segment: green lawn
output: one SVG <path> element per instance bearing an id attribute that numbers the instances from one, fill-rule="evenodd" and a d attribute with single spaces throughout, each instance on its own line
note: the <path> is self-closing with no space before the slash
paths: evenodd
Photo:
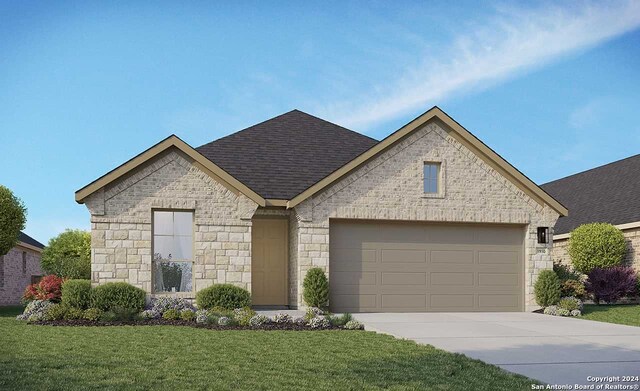
<path id="1" fill-rule="evenodd" d="M 640 305 L 585 305 L 584 307 L 582 319 L 606 322 L 640 327 Z"/>
<path id="2" fill-rule="evenodd" d="M 345 389 L 442 390 L 460 390 L 531 389 L 532 380 L 506 372 L 496 367 L 459 355 L 365 331 L 284 332 L 280 331 L 216 331 L 186 327 L 156 326 L 76 327 L 34 326 L 13 319 L 20 309 L 0 309 L 0 390 L 17 389 L 97 389 L 102 390 L 185 389 L 194 390 L 217 389 L 239 389 L 262 390 L 285 389 L 341 390 Z"/>

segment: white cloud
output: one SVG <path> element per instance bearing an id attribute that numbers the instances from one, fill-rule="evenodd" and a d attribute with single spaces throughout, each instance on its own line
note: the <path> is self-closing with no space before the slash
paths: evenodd
<path id="1" fill-rule="evenodd" d="M 346 126 L 362 127 L 388 120 L 416 109 L 426 108 L 454 94 L 484 85 L 501 81 L 518 73 L 538 67 L 569 54 L 594 46 L 640 27 L 640 1 L 627 0 L 615 2 L 580 3 L 574 6 L 562 8 L 547 4 L 539 9 L 501 8 L 493 19 L 485 22 L 483 27 L 455 38 L 450 51 L 441 52 L 436 59 L 431 59 L 410 69 L 397 80 L 387 81 L 388 89 L 381 91 L 377 88 L 367 94 L 359 94 L 368 98 L 360 101 L 338 102 L 320 109 L 324 116 Z"/>

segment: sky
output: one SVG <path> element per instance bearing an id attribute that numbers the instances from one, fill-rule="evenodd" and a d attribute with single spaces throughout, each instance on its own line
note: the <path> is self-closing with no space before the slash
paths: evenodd
<path id="1" fill-rule="evenodd" d="M 296 108 L 381 140 L 429 108 L 437 105 L 538 184 L 640 153 L 640 1 L 513 2 L 333 1 L 315 2 L 170 2 L 122 1 L 98 2 L 0 1 L 0 182 L 24 201 L 28 209 L 26 233 L 44 243 L 67 228 L 90 228 L 88 209 L 74 201 L 75 191 L 173 133 L 195 147 Z"/>

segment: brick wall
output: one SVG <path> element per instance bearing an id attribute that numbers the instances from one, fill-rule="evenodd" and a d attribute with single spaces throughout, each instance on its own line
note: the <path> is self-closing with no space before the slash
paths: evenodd
<path id="1" fill-rule="evenodd" d="M 536 226 L 553 226 L 559 215 L 549 207 L 540 205 L 449 135 L 436 124 L 431 123 L 407 137 L 382 154 L 323 191 L 295 207 L 298 223 L 296 236 L 298 240 L 296 281 L 298 288 L 297 303 L 301 303 L 301 282 L 310 267 L 323 267 L 328 273 L 329 261 L 329 219 L 340 218 L 455 222 L 511 223 L 528 225 L 525 241 L 525 296 L 527 309 L 535 308 L 532 286 L 540 270 L 551 268 L 550 245 L 537 245 Z M 425 197 L 423 190 L 423 165 L 425 161 L 442 162 L 444 191 L 441 197 Z"/>
<path id="2" fill-rule="evenodd" d="M 41 257 L 40 253 L 35 251 L 18 246 L 16 246 L 7 253 L 4 257 L 0 257 L 0 306 L 5 305 L 19 305 L 23 294 L 26 288 L 31 282 L 31 277 L 43 275 L 40 262 Z M 26 268 L 23 270 L 23 253 L 25 254 L 26 260 Z"/>

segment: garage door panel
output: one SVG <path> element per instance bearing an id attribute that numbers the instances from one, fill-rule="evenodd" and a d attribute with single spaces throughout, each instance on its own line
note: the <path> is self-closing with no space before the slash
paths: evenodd
<path id="1" fill-rule="evenodd" d="M 332 220 L 330 224 L 330 261 L 331 309 L 336 312 L 405 312 L 428 311 L 521 311 L 523 307 L 523 241 L 524 229 L 520 226 L 495 226 L 483 224 L 422 224 L 399 222 L 372 222 Z"/>

